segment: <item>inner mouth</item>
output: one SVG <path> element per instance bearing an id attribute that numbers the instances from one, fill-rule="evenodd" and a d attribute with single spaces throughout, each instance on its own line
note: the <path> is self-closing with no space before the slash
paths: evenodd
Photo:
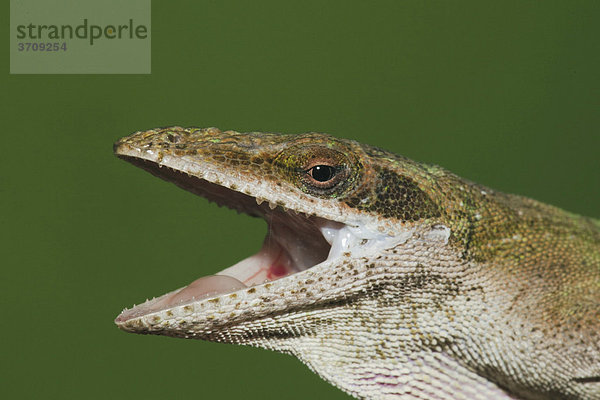
<path id="1" fill-rule="evenodd" d="M 278 205 L 181 172 L 149 161 L 133 157 L 121 156 L 121 157 L 163 179 L 174 183 L 182 188 L 217 203 L 250 215 L 264 218 L 268 225 L 267 235 L 259 252 L 213 275 L 205 276 L 194 281 L 187 286 L 123 311 L 115 321 L 121 323 L 145 315 L 205 299 L 219 296 L 280 279 L 306 270 L 323 262 L 332 260 L 350 251 L 354 246 L 367 244 L 368 240 L 357 237 L 356 229 L 341 223 L 288 209 L 283 205 Z"/>

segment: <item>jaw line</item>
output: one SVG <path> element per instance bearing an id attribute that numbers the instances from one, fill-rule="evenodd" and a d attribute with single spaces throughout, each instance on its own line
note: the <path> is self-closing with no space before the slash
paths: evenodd
<path id="1" fill-rule="evenodd" d="M 207 199 L 249 215 L 256 215 L 251 213 L 256 207 L 246 208 L 241 204 L 236 205 L 217 201 L 205 193 L 196 191 L 194 186 L 172 179 L 168 172 L 163 174 L 163 170 L 173 171 L 181 177 L 204 181 L 219 187 L 229 189 L 234 194 L 244 195 L 260 205 L 264 202 L 264 207 L 290 209 L 297 213 L 314 216 L 348 225 L 358 226 L 365 223 L 348 215 L 348 211 L 328 202 L 326 207 L 321 207 L 323 200 L 306 195 L 300 191 L 296 193 L 281 193 L 280 188 L 266 180 L 255 180 L 248 182 L 241 174 L 231 173 L 225 174 L 212 164 L 187 157 L 177 157 L 154 150 L 145 150 L 123 143 L 115 147 L 115 152 L 117 156 L 139 167 L 164 180 L 171 182 L 184 189 Z M 299 201 L 298 196 L 304 196 L 306 201 Z"/>
<path id="2" fill-rule="evenodd" d="M 316 273 L 325 271 L 335 264 L 336 259 L 328 259 L 306 270 L 292 274 L 282 278 L 233 291 L 211 295 L 155 310 L 155 305 L 185 289 L 187 286 L 177 289 L 128 309 L 124 309 L 115 320 L 118 327 L 126 331 L 136 332 L 141 328 L 147 327 L 159 321 L 164 321 L 186 317 L 202 312 L 207 314 L 209 320 L 214 320 L 214 313 L 223 299 L 235 299 L 250 304 L 253 300 L 263 297 L 271 291 L 277 291 L 280 287 L 289 285 L 289 281 L 296 281 L 314 278 Z"/>

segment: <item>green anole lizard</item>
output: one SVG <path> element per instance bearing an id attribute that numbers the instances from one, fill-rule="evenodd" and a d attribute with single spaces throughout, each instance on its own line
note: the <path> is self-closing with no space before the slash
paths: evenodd
<path id="1" fill-rule="evenodd" d="M 444 399 L 600 399 L 600 223 L 521 196 L 501 193 L 465 180 L 437 166 L 425 165 L 374 147 L 318 133 L 287 135 L 173 127 L 134 133 L 114 144 L 116 155 L 187 190 L 244 213 L 266 219 L 270 229 L 259 252 L 222 271 L 120 313 L 115 323 L 126 331 L 258 346 L 295 355 L 324 379 L 353 396 L 365 398 Z"/>

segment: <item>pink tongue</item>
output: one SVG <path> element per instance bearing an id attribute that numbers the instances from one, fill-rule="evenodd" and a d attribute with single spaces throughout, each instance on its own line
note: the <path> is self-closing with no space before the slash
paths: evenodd
<path id="1" fill-rule="evenodd" d="M 196 280 L 186 287 L 182 289 L 168 298 L 164 299 L 166 307 L 173 306 L 178 304 L 211 296 L 212 295 L 229 293 L 246 287 L 246 285 L 235 278 L 224 275 L 214 275 L 202 277 Z"/>

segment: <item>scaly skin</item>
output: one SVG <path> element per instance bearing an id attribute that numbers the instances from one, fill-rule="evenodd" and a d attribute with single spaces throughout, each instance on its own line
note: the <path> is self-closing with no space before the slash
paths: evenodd
<path id="1" fill-rule="evenodd" d="M 276 281 L 117 322 L 122 329 L 138 333 L 167 335 L 257 346 L 293 354 L 322 377 L 353 396 L 375 398 L 400 396 L 405 399 L 511 399 L 600 399 L 600 223 L 524 197 L 501 193 L 467 181 L 439 167 L 421 164 L 377 148 L 323 134 L 282 135 L 174 127 L 135 133 L 114 145 L 117 154 L 186 189 L 211 198 L 211 193 L 193 187 L 198 178 L 268 201 L 281 207 L 367 229 L 398 239 L 395 246 L 368 253 L 349 254 Z M 306 181 L 306 169 L 317 163 L 332 165 L 343 172 L 334 186 L 323 190 Z M 243 202 L 228 205 L 254 215 L 256 211 Z M 185 173 L 176 178 L 167 168 L 155 169 L 157 163 Z"/>

